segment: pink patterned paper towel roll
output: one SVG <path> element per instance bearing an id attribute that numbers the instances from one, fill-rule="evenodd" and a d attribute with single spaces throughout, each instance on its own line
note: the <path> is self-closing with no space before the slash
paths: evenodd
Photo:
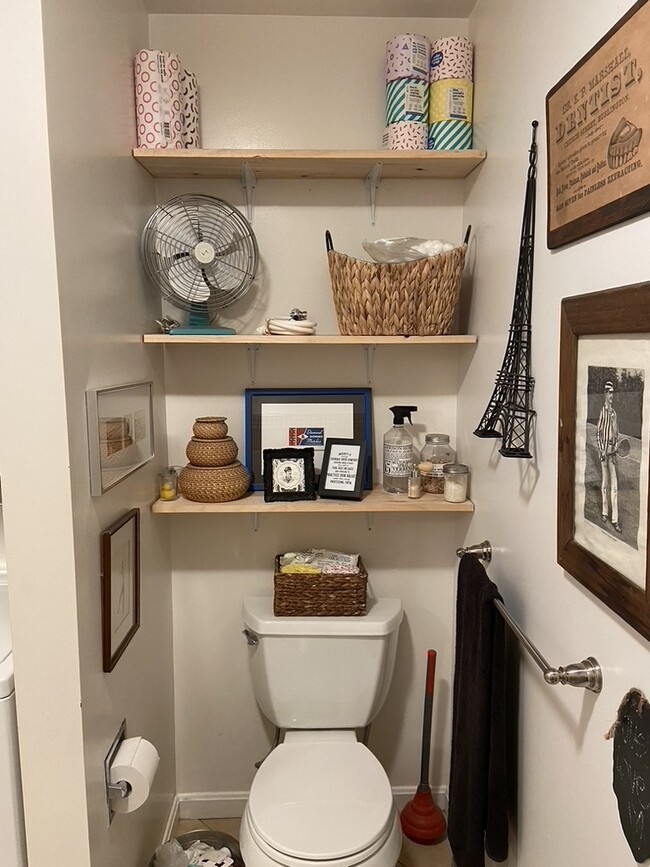
<path id="1" fill-rule="evenodd" d="M 445 79 L 464 79 L 473 82 L 473 45 L 466 37 L 452 36 L 436 40 L 432 43 L 430 59 L 430 73 L 429 80 L 432 82 Z"/>
<path id="2" fill-rule="evenodd" d="M 183 131 L 180 77 L 181 64 L 177 55 L 161 51 L 144 49 L 138 52 L 134 60 L 134 74 L 137 134 L 138 147 L 149 148 L 183 148 Z"/>
<path id="3" fill-rule="evenodd" d="M 412 34 L 403 34 L 388 41 L 386 45 L 386 73 L 385 77 L 387 82 L 402 78 L 419 79 L 427 82 L 429 75 L 429 70 L 431 46 L 430 40 L 425 36 Z"/>
<path id="4" fill-rule="evenodd" d="M 385 127 L 384 133 L 382 139 L 382 147 L 392 150 L 427 150 L 427 141 L 428 127 L 426 123 L 414 122 L 402 122 L 391 124 Z"/>
<path id="5" fill-rule="evenodd" d="M 187 148 L 200 148 L 198 89 L 196 75 L 186 70 L 181 70 L 180 79 L 182 104 L 183 126 L 182 130 L 183 146 Z"/>

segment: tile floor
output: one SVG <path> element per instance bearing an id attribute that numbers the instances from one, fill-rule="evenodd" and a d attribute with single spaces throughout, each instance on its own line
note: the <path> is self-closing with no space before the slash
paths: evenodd
<path id="1" fill-rule="evenodd" d="M 451 852 L 447 841 L 431 846 L 421 846 L 405 838 L 404 839 L 399 862 L 400 867 L 449 867 L 452 863 Z M 186 833 L 204 828 L 224 832 L 238 839 L 240 822 L 240 818 L 220 819 L 206 819 L 199 820 L 191 819 L 178 820 L 174 828 L 174 835 Z"/>

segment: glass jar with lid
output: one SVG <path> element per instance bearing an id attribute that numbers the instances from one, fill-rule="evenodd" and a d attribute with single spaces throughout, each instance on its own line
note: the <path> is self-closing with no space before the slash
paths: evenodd
<path id="1" fill-rule="evenodd" d="M 441 494 L 444 492 L 444 486 L 443 465 L 456 461 L 456 454 L 449 444 L 449 435 L 438 433 L 426 433 L 425 438 L 425 444 L 421 451 L 419 468 L 422 476 L 422 488 L 425 492 Z"/>
<path id="2" fill-rule="evenodd" d="M 461 503 L 465 501 L 467 497 L 467 491 L 469 472 L 468 465 L 457 463 L 451 463 L 444 466 L 444 497 L 445 501 L 453 503 Z"/>

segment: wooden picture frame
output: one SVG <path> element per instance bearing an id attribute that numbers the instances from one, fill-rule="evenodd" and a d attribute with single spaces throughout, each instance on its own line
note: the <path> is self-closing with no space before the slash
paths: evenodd
<path id="1" fill-rule="evenodd" d="M 140 625 L 140 510 L 136 508 L 128 512 L 101 534 L 102 596 L 102 652 L 104 672 L 111 672 L 126 649 Z"/>
<path id="2" fill-rule="evenodd" d="M 312 448 L 314 452 L 314 466 L 317 477 L 320 472 L 326 439 L 332 437 L 351 438 L 364 440 L 368 457 L 364 479 L 364 489 L 372 490 L 372 413 L 371 388 L 251 388 L 245 390 L 245 462 L 253 477 L 251 490 L 264 490 L 263 471 L 263 453 L 264 449 L 301 448 Z"/>
<path id="3" fill-rule="evenodd" d="M 561 566 L 643 636 L 650 641 L 650 612 L 648 492 L 650 385 L 650 283 L 642 283 L 563 299 L 561 306 L 559 400 L 557 523 L 557 560 Z"/>
<path id="4" fill-rule="evenodd" d="M 319 482 L 318 493 L 320 497 L 325 498 L 361 500 L 362 494 L 366 460 L 366 445 L 363 440 L 332 438 L 328 438 L 326 442 Z"/>
<path id="5" fill-rule="evenodd" d="M 263 458 L 264 498 L 265 502 L 316 500 L 314 458 L 314 448 L 267 449 L 263 450 Z"/>
<path id="6" fill-rule="evenodd" d="M 153 411 L 153 382 L 145 381 L 110 387 L 87 389 L 86 394 L 86 407 L 88 435 L 91 496 L 100 496 L 154 458 Z"/>
<path id="7" fill-rule="evenodd" d="M 552 249 L 592 234 L 650 210 L 650 132 L 647 109 L 650 98 L 650 6 L 647 0 L 639 0 L 608 32 L 548 93 L 546 99 L 548 170 L 547 246 Z"/>

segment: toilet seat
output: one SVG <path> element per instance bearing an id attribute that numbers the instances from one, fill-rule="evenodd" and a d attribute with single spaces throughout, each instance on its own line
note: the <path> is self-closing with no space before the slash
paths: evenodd
<path id="1" fill-rule="evenodd" d="M 253 782 L 247 807 L 247 818 L 252 836 L 259 847 L 275 860 L 286 863 L 288 859 L 315 862 L 336 862 L 342 867 L 363 861 L 382 846 L 392 831 L 395 820 L 395 809 L 389 781 L 379 761 L 350 731 L 301 731 L 287 733 L 284 742 L 274 749 L 261 766 Z"/>

